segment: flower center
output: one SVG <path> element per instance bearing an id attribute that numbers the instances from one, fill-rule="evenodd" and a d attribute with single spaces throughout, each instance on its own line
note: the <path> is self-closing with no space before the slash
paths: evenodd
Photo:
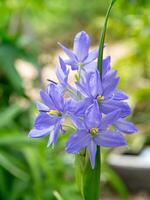
<path id="1" fill-rule="evenodd" d="M 57 110 L 51 110 L 47 113 L 53 115 L 62 116 L 62 114 Z"/>
<path id="2" fill-rule="evenodd" d="M 78 67 L 81 69 L 83 67 L 83 63 L 78 63 Z"/>
<path id="3" fill-rule="evenodd" d="M 91 136 L 95 136 L 98 135 L 99 129 L 100 128 L 91 128 L 90 131 Z"/>
<path id="4" fill-rule="evenodd" d="M 99 103 L 100 103 L 104 100 L 104 96 L 97 96 L 96 98 L 98 102 Z"/>

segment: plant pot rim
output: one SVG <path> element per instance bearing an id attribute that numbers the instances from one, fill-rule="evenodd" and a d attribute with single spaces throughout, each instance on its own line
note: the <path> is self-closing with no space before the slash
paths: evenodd
<path id="1" fill-rule="evenodd" d="M 141 151 L 142 152 L 138 155 L 130 155 L 122 154 L 126 151 L 124 150 L 116 150 L 110 153 L 107 160 L 110 165 L 122 168 L 139 169 L 149 169 L 150 171 L 150 147 L 148 147 Z"/>

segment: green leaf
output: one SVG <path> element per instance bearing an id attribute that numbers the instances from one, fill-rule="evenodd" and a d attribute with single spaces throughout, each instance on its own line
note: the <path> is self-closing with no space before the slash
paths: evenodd
<path id="1" fill-rule="evenodd" d="M 56 191 L 53 192 L 53 193 L 57 200 L 63 200 L 63 199 L 60 194 Z"/>
<path id="2" fill-rule="evenodd" d="M 39 160 L 40 158 L 37 153 L 36 155 L 36 150 L 29 148 L 30 147 L 26 147 L 23 152 L 30 169 L 31 175 L 33 179 L 34 183 L 34 192 L 37 200 L 41 200 L 43 196 L 42 189 L 42 177 L 40 173 Z M 32 149 L 32 153 L 31 152 Z"/>
<path id="3" fill-rule="evenodd" d="M 106 14 L 104 25 L 104 26 L 101 33 L 100 38 L 99 50 L 98 55 L 98 66 L 97 66 L 100 73 L 101 78 L 102 76 L 102 67 L 103 55 L 104 43 L 105 39 L 105 35 L 107 27 L 107 24 L 111 9 L 112 9 L 112 7 L 116 1 L 117 0 L 112 0 Z"/>
<path id="4" fill-rule="evenodd" d="M 8 159 L 8 155 L 7 155 L 4 153 L 0 153 L 0 166 L 2 166 L 4 168 L 8 171 L 9 171 L 9 173 L 22 180 L 23 180 L 23 181 L 28 179 L 28 175 L 21 169 Z"/>
<path id="5" fill-rule="evenodd" d="M 15 104 L 13 105 L 12 105 L 4 110 L 4 111 L 0 113 L 0 120 L 1 118 L 0 123 L 0 128 L 4 127 L 4 126 L 8 125 L 9 122 L 13 120 L 13 118 L 19 114 L 19 113 L 24 109 L 19 106 Z"/>
<path id="6" fill-rule="evenodd" d="M 8 193 L 7 189 L 6 178 L 4 174 L 4 169 L 3 171 L 2 167 L 0 167 L 0 194 L 2 199 L 8 199 Z"/>
<path id="7" fill-rule="evenodd" d="M 12 147 L 19 147 L 23 145 L 32 144 L 32 145 L 36 143 L 36 141 L 32 142 L 34 141 L 30 139 L 25 135 L 21 135 L 18 134 L 14 135 L 7 135 L 1 136 L 0 143 L 0 147 L 3 146 L 16 145 Z M 11 133 L 13 132 L 9 131 L 10 134 L 13 134 Z"/>
<path id="8" fill-rule="evenodd" d="M 22 199 L 22 196 L 24 196 L 24 192 L 25 194 L 27 188 L 29 184 L 29 182 L 28 181 L 24 182 L 20 181 L 21 180 L 14 179 L 12 185 L 12 187 L 11 192 L 9 190 L 9 197 L 11 193 L 11 195 L 11 200 Z"/>

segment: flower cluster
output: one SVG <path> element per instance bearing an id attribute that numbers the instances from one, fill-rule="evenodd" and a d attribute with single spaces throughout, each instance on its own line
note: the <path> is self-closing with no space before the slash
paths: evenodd
<path id="1" fill-rule="evenodd" d="M 95 166 L 95 158 L 97 146 L 108 147 L 115 147 L 127 145 L 122 133 L 130 134 L 136 132 L 137 128 L 130 122 L 124 119 L 131 113 L 129 105 L 124 101 L 129 98 L 123 91 L 116 89 L 120 78 L 115 76 L 118 74 L 116 70 L 112 70 L 110 64 L 111 60 L 109 56 L 103 59 L 102 68 L 102 73 L 101 78 L 97 67 L 98 49 L 89 52 L 90 42 L 90 37 L 83 31 L 77 34 L 74 40 L 73 51 L 60 44 L 60 46 L 66 54 L 68 58 L 66 61 L 59 57 L 59 65 L 56 72 L 58 83 L 52 81 L 47 85 L 46 90 L 40 92 L 42 103 L 37 102 L 37 106 L 39 113 L 35 120 L 33 129 L 29 132 L 29 136 L 33 138 L 45 137 L 45 136 L 49 135 L 48 146 L 56 143 L 60 133 L 65 134 L 64 125 L 64 120 L 69 117 L 70 121 L 75 125 L 75 132 L 70 136 L 66 143 L 66 151 L 69 153 L 78 154 L 81 150 L 86 148 L 89 152 L 89 156 L 92 168 Z M 76 79 L 75 86 L 70 85 L 68 81 L 68 77 L 71 71 L 75 71 L 76 75 Z"/>

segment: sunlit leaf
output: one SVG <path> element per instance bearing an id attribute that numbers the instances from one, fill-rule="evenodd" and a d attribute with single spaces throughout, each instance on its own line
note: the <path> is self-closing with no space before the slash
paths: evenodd
<path id="1" fill-rule="evenodd" d="M 9 124 L 14 118 L 15 117 L 21 112 L 22 112 L 23 108 L 22 108 L 16 104 L 12 105 L 4 110 L 4 111 L 0 113 L 0 120 L 1 118 L 0 123 L 0 128 L 1 128 Z"/>
<path id="2" fill-rule="evenodd" d="M 8 171 L 9 171 L 9 173 L 20 179 L 24 181 L 24 180 L 28 179 L 28 177 L 27 173 L 23 171 L 23 170 L 19 168 L 11 162 L 10 161 L 8 158 L 8 156 L 5 156 L 7 155 L 1 152 L 0 155 L 0 166 L 2 166 L 4 168 Z"/>

